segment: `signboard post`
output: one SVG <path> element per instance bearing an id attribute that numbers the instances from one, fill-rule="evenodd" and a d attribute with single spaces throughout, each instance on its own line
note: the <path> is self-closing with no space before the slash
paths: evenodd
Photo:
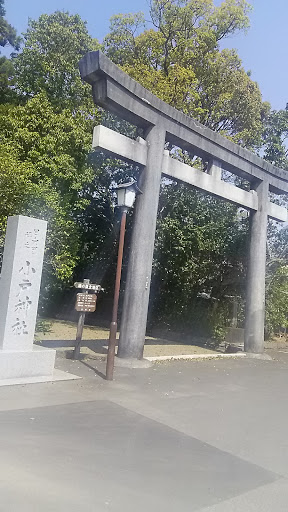
<path id="1" fill-rule="evenodd" d="M 75 347 L 73 357 L 75 359 L 79 359 L 84 326 L 86 313 L 90 312 L 94 312 L 96 309 L 97 294 L 89 294 L 89 290 L 98 291 L 103 290 L 100 285 L 91 284 L 89 279 L 84 279 L 82 284 L 78 282 L 74 284 L 75 288 L 81 289 L 83 293 L 78 293 L 75 306 L 76 311 L 80 312 L 77 328 L 76 339 Z"/>

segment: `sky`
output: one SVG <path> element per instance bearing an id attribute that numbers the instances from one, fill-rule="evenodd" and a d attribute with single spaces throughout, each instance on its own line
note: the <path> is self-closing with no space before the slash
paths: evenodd
<path id="1" fill-rule="evenodd" d="M 253 11 L 250 18 L 251 26 L 247 34 L 236 35 L 226 40 L 224 46 L 236 49 L 242 60 L 244 68 L 252 72 L 252 79 L 258 82 L 264 100 L 270 102 L 273 109 L 285 108 L 288 98 L 288 0 L 249 0 L 253 7 Z M 92 37 L 95 37 L 101 41 L 109 29 L 109 20 L 112 15 L 119 13 L 143 11 L 148 16 L 148 0 L 65 0 L 5 0 L 6 18 L 17 30 L 19 34 L 27 29 L 28 18 L 37 19 L 42 13 L 50 13 L 56 10 L 63 10 L 79 14 L 88 24 L 88 29 Z"/>

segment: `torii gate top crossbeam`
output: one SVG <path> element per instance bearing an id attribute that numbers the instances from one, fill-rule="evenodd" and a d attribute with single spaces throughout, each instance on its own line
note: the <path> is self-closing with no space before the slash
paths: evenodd
<path id="1" fill-rule="evenodd" d="M 151 93 L 125 73 L 101 52 L 97 51 L 86 54 L 79 63 L 81 78 L 93 86 L 93 95 L 95 103 L 140 127 L 147 128 L 154 125 L 160 124 L 166 129 L 166 140 L 184 149 L 189 150 L 202 157 L 209 159 L 214 158 L 222 163 L 223 168 L 252 182 L 255 180 L 268 181 L 270 190 L 276 194 L 288 193 L 288 173 L 271 164 L 249 151 L 237 145 L 191 118 L 170 106 Z"/>

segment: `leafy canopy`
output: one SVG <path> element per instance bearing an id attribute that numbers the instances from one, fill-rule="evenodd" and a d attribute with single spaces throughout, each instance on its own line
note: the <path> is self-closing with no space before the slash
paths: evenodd
<path id="1" fill-rule="evenodd" d="M 29 20 L 28 30 L 24 35 L 24 47 L 15 64 L 18 88 L 24 94 L 32 97 L 40 92 L 44 92 L 51 103 L 59 108 L 68 108 L 73 111 L 86 104 L 92 109 L 92 100 L 89 86 L 81 81 L 78 68 L 78 62 L 86 53 L 99 47 L 97 41 L 92 39 L 87 30 L 86 25 L 79 15 L 69 15 L 69 13 L 58 11 L 50 15 L 42 14 L 38 20 Z"/>
<path id="2" fill-rule="evenodd" d="M 43 92 L 30 100 L 23 106 L 0 105 L 0 126 L 2 141 L 0 148 L 3 170 L 0 180 L 2 193 L 7 195 L 5 201 L 0 203 L 0 226 L 4 226 L 8 214 L 23 213 L 45 219 L 49 222 L 48 249 L 49 271 L 61 280 L 70 277 L 78 259 L 79 236 L 76 218 L 79 211 L 87 206 L 83 196 L 83 187 L 93 179 L 94 173 L 92 168 L 87 165 L 86 157 L 90 147 L 91 121 L 80 113 L 72 114 L 68 109 L 57 114 Z M 15 194 L 15 187 L 19 182 L 19 191 Z"/>
<path id="3" fill-rule="evenodd" d="M 227 296 L 243 294 L 245 250 L 245 243 L 247 228 L 247 221 L 237 214 L 235 207 L 228 203 L 208 196 L 184 185 L 169 184 L 163 187 L 160 199 L 154 267 L 155 283 L 154 303 L 155 315 L 166 323 L 179 326 L 184 323 L 191 328 L 195 321 L 198 325 L 203 323 L 203 318 L 199 318 L 198 297 L 206 294 L 211 300 L 201 304 L 203 317 L 207 316 L 211 303 L 225 302 Z"/>
<path id="4" fill-rule="evenodd" d="M 104 49 L 108 56 L 139 82 L 169 104 L 200 121 L 211 128 L 247 147 L 255 148 L 259 147 L 262 130 L 262 122 L 267 113 L 268 106 L 262 103 L 261 94 L 258 86 L 246 73 L 235 50 L 220 50 L 219 42 L 229 36 L 248 27 L 250 7 L 245 0 L 226 0 L 217 7 L 212 0 L 151 0 L 150 4 L 151 28 L 145 23 L 143 14 L 116 15 L 112 18 L 110 33 L 104 38 Z"/>
<path id="5" fill-rule="evenodd" d="M 16 30 L 12 27 L 12 25 L 8 23 L 5 17 L 6 12 L 4 6 L 4 0 L 0 0 L 0 46 L 4 47 L 8 45 L 12 46 L 14 49 L 19 50 L 20 46 L 21 38 L 17 36 Z"/>
<path id="6" fill-rule="evenodd" d="M 14 76 L 14 68 L 12 60 L 16 53 L 12 53 L 11 56 L 13 58 L 8 58 L 4 56 L 0 56 L 0 103 L 5 103 L 3 102 L 12 103 L 16 98 L 16 94 L 12 87 L 14 84 L 13 78 Z M 5 18 L 4 0 L 0 0 L 0 46 L 5 47 L 10 45 L 14 50 L 19 50 L 21 41 L 21 38 L 17 36 L 16 30 L 9 24 Z"/>
<path id="7" fill-rule="evenodd" d="M 288 171 L 288 151 L 287 147 L 288 131 L 288 104 L 285 110 L 271 111 L 266 121 L 263 139 L 264 141 L 264 151 L 265 159 L 278 166 Z"/>

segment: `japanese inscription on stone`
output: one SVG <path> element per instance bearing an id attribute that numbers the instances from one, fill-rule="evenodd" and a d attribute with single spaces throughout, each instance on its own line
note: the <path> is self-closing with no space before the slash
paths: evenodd
<path id="1" fill-rule="evenodd" d="M 43 260 L 47 223 L 41 220 L 20 216 L 9 218 L 7 228 L 2 270 L 0 284 L 0 348 L 12 350 L 25 350 L 32 349 L 37 312 Z"/>
<path id="2" fill-rule="evenodd" d="M 27 318 L 28 312 L 32 304 L 31 295 L 33 284 L 33 275 L 36 274 L 36 269 L 32 266 L 30 261 L 26 260 L 19 270 L 20 281 L 16 296 L 16 303 L 14 307 L 14 310 L 16 314 L 15 321 L 12 325 L 12 330 L 15 335 L 28 334 L 28 326 L 26 322 Z M 25 241 L 24 246 L 26 250 L 31 251 L 32 256 L 36 254 L 38 248 L 39 238 L 39 229 L 33 229 L 35 230 L 25 232 L 24 239 Z"/>

